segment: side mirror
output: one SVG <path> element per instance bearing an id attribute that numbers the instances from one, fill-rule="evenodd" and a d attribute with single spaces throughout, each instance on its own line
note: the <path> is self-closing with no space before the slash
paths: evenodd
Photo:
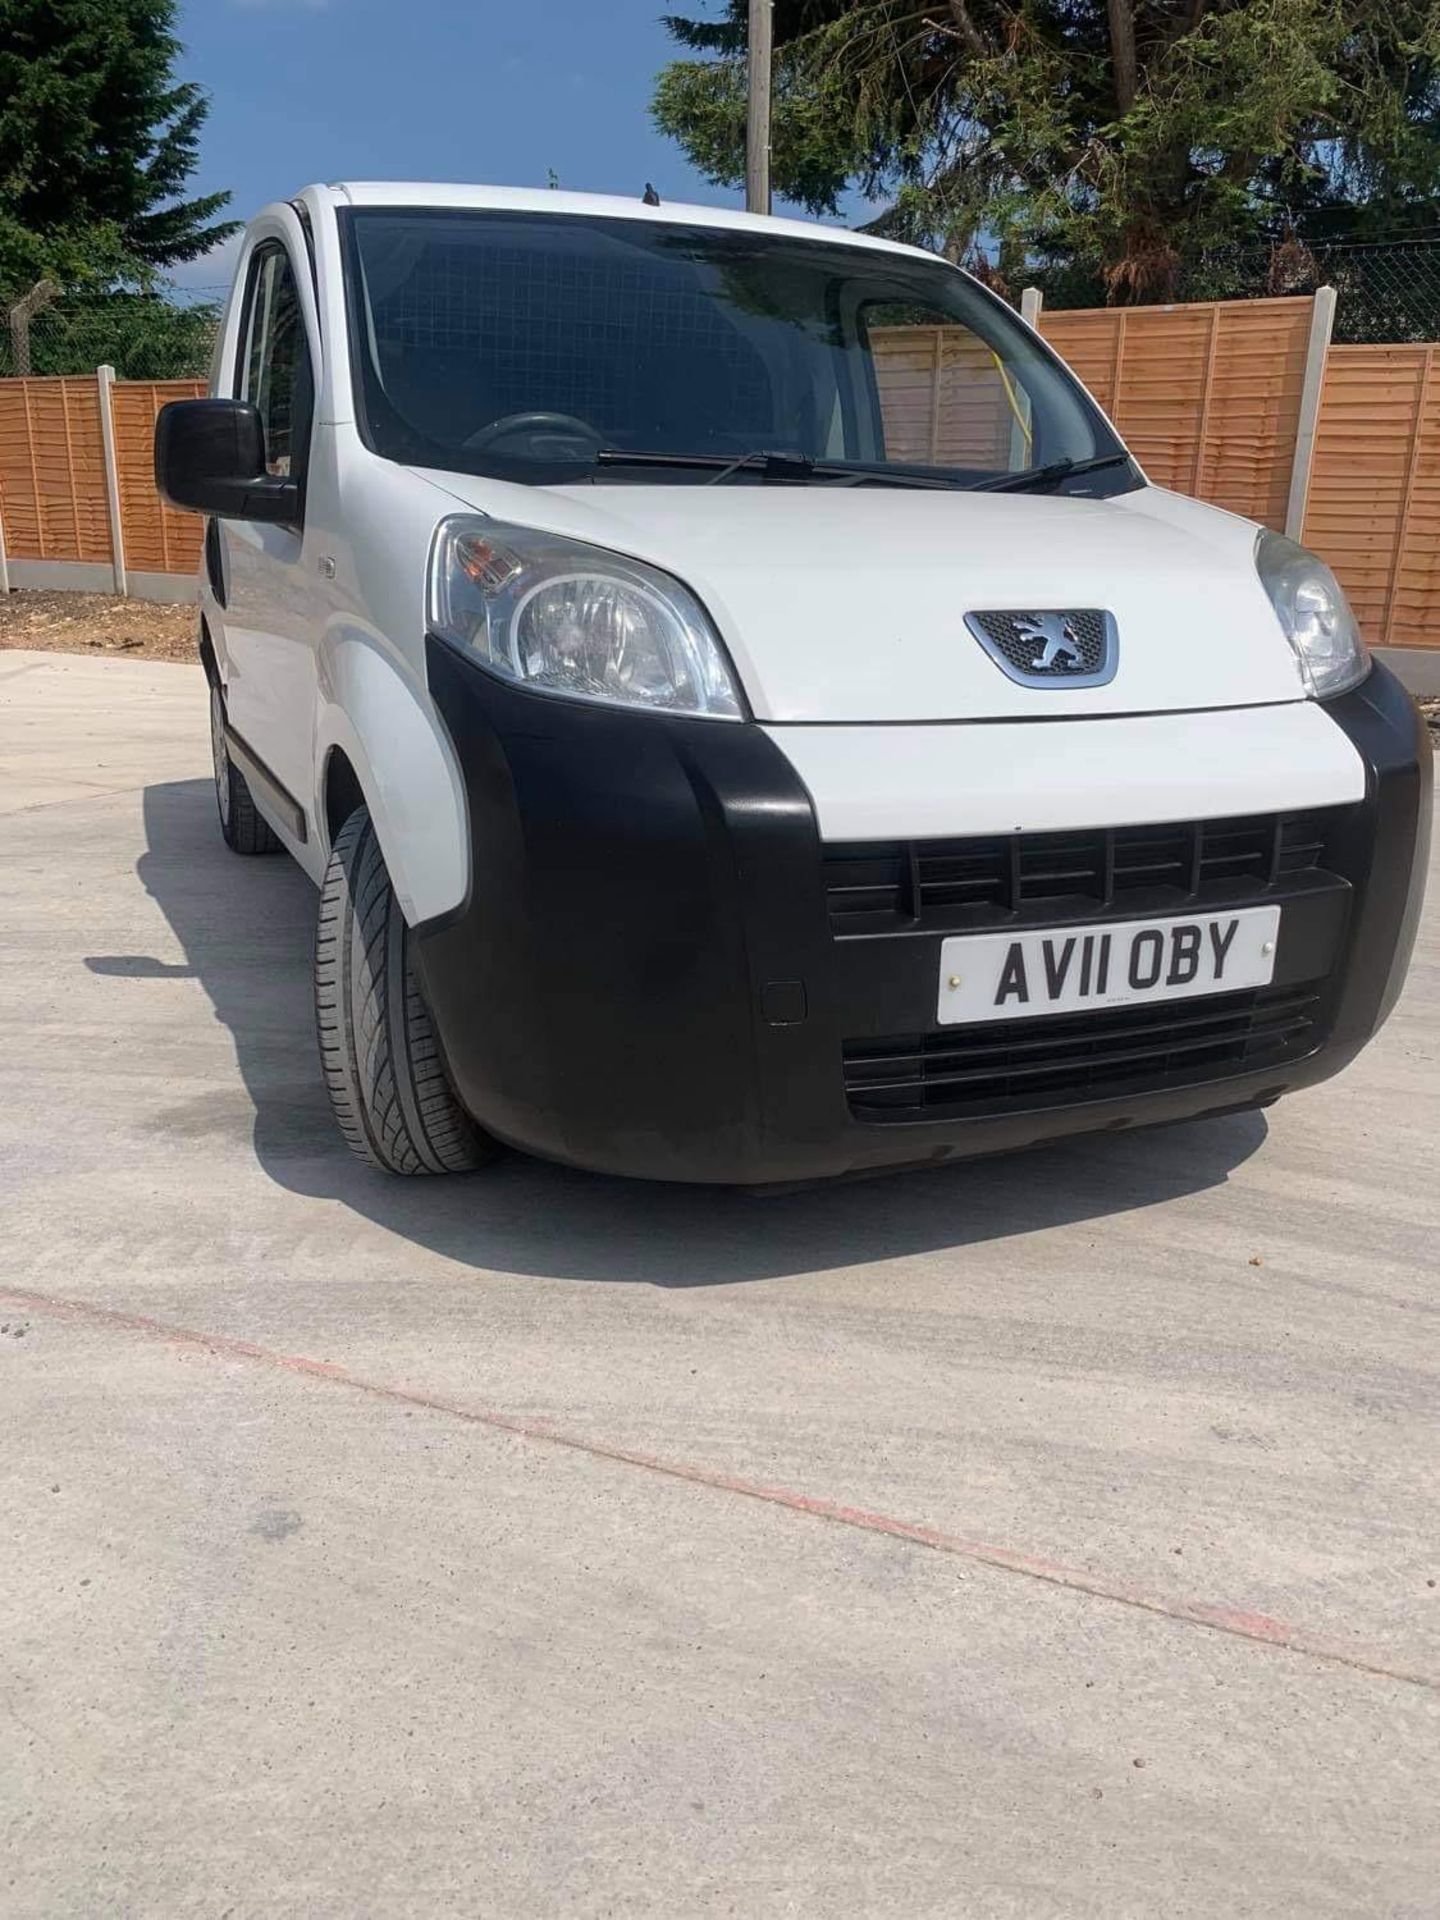
<path id="1" fill-rule="evenodd" d="M 266 472 L 263 425 L 254 405 L 223 397 L 170 402 L 161 409 L 156 422 L 154 446 L 155 481 L 160 494 L 172 507 L 226 518 L 294 524 L 301 520 L 301 491 L 297 479 L 274 476 Z"/>

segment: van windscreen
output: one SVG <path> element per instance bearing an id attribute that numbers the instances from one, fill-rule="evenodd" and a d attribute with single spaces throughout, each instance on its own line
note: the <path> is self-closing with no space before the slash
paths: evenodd
<path id="1" fill-rule="evenodd" d="M 1005 305 L 943 262 L 851 244 L 645 219 L 409 208 L 351 210 L 342 216 L 358 413 L 367 442 L 383 456 L 411 463 L 538 483 L 591 476 L 614 482 L 705 479 L 745 456 L 776 456 L 792 479 L 821 462 L 879 476 L 912 473 L 959 485 L 978 484 L 1050 462 L 1085 462 L 1122 453 L 1106 423 L 1066 370 Z M 737 467 L 734 478 L 756 478 L 754 465 Z M 629 467 L 627 453 L 656 456 Z"/>

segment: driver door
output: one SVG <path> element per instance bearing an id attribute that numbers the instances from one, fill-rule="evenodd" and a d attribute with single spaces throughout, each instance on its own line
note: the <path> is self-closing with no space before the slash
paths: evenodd
<path id="1" fill-rule="evenodd" d="M 217 551 L 211 560 L 225 598 L 219 612 L 227 664 L 226 707 L 231 727 L 308 816 L 314 798 L 313 742 L 317 692 L 317 647 L 324 616 L 317 566 L 303 519 L 315 406 L 317 358 L 313 300 L 303 299 L 295 253 L 278 233 L 258 239 L 249 258 L 230 392 L 256 406 L 264 429 L 266 466 L 271 475 L 290 475 L 301 482 L 301 520 L 292 526 L 223 519 L 216 524 Z"/>

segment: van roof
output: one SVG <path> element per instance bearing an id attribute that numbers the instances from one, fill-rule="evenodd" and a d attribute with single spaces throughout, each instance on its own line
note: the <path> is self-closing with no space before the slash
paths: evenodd
<path id="1" fill-rule="evenodd" d="M 730 209 L 668 201 L 654 207 L 635 197 L 475 184 L 407 182 L 342 181 L 306 190 L 316 198 L 361 207 L 403 207 L 513 211 L 544 215 L 571 215 L 648 220 L 658 224 L 679 224 L 737 231 L 754 231 L 875 249 L 933 261 L 936 256 L 918 248 L 824 223 L 750 214 Z"/>

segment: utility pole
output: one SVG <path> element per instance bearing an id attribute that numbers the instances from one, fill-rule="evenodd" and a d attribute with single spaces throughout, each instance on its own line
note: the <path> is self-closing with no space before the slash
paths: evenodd
<path id="1" fill-rule="evenodd" d="M 773 0 L 749 0 L 748 29 L 748 68 L 746 154 L 746 205 L 749 212 L 769 215 L 771 209 L 770 172 L 770 146 L 773 28 Z"/>

